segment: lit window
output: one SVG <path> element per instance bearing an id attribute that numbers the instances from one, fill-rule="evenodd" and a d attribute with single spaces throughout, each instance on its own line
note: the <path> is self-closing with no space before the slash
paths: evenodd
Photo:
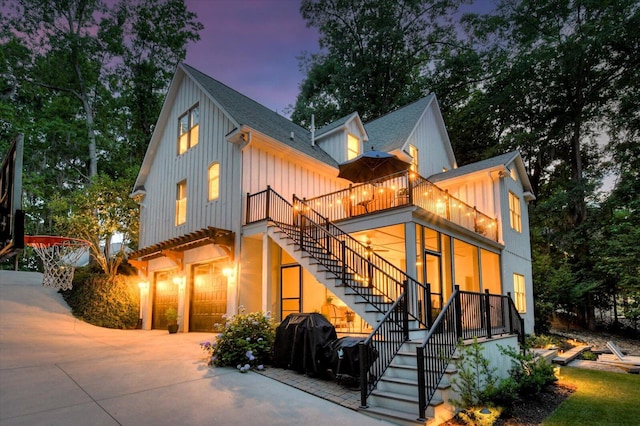
<path id="1" fill-rule="evenodd" d="M 351 134 L 348 135 L 347 160 L 350 160 L 360 155 L 360 139 L 355 136 Z"/>
<path id="2" fill-rule="evenodd" d="M 419 165 L 418 150 L 415 146 L 411 145 L 409 145 L 409 154 L 412 158 L 410 168 L 411 171 L 417 173 L 419 172 Z"/>
<path id="3" fill-rule="evenodd" d="M 209 201 L 215 200 L 219 197 L 220 187 L 220 163 L 214 163 L 210 165 L 208 174 L 209 188 Z"/>
<path id="4" fill-rule="evenodd" d="M 176 202 L 176 226 L 182 224 L 186 222 L 187 193 L 187 185 L 186 180 L 177 183 Z"/>
<path id="5" fill-rule="evenodd" d="M 525 284 L 525 280 L 524 276 L 516 273 L 513 274 L 514 294 L 514 302 L 518 312 L 523 313 L 527 312 L 526 311 Z"/>
<path id="6" fill-rule="evenodd" d="M 199 106 L 197 105 L 181 116 L 179 118 L 178 154 L 182 154 L 198 143 L 199 127 Z"/>
<path id="7" fill-rule="evenodd" d="M 522 232 L 520 200 L 516 195 L 509 191 L 509 200 L 510 218 L 510 222 L 511 228 L 518 232 Z"/>

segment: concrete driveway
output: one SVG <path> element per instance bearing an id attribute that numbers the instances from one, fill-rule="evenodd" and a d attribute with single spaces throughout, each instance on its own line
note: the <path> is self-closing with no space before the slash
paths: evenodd
<path id="1" fill-rule="evenodd" d="M 181 333 L 170 336 L 166 331 L 114 330 L 92 326 L 74 318 L 60 295 L 55 291 L 41 286 L 42 277 L 40 273 L 0 271 L 0 425 L 318 425 L 381 425 L 386 424 L 325 400 L 310 395 L 255 373 L 241 374 L 234 369 L 222 368 L 211 369 L 206 366 L 205 355 L 198 344 L 212 335 L 199 333 Z"/>

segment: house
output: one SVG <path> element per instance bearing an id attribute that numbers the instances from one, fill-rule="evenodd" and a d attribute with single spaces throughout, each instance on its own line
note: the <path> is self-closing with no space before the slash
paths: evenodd
<path id="1" fill-rule="evenodd" d="M 131 196 L 140 204 L 140 248 L 129 256 L 140 274 L 143 329 L 165 328 L 164 310 L 177 307 L 181 332 L 212 331 L 224 314 L 235 314 L 241 304 L 247 311 L 270 311 L 278 320 L 297 312 L 322 312 L 329 316 L 339 332 L 364 333 L 399 328 L 407 340 L 421 340 L 439 317 L 445 317 L 454 293 L 465 297 L 455 310 L 463 317 L 458 332 L 487 328 L 488 335 L 533 332 L 533 293 L 527 205 L 534 198 L 519 152 L 512 152 L 459 168 L 434 94 L 365 124 L 356 112 L 319 129 L 305 129 L 186 64 L 180 64 L 173 79 Z M 353 182 L 337 176 L 341 166 L 371 151 L 393 154 L 407 166 L 403 170 L 362 182 Z M 392 357 L 403 351 L 401 342 L 393 348 L 377 348 L 380 353 L 388 351 Z M 379 380 L 389 365 L 381 365 L 379 373 L 369 372 Z M 403 314 L 409 325 L 400 326 Z"/>

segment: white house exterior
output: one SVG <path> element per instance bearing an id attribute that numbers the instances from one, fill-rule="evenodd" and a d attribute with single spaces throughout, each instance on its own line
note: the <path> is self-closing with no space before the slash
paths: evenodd
<path id="1" fill-rule="evenodd" d="M 533 332 L 533 294 L 527 203 L 534 198 L 520 155 L 513 152 L 462 167 L 457 165 L 435 95 L 430 95 L 367 124 L 355 112 L 312 133 L 186 64 L 181 64 L 173 79 L 132 194 L 141 207 L 139 249 L 130 256 L 144 281 L 141 285 L 143 329 L 165 328 L 164 311 L 171 306 L 177 307 L 181 332 L 211 331 L 224 314 L 235 314 L 241 304 L 247 311 L 270 311 L 278 320 L 293 312 L 323 312 L 342 331 L 369 333 L 378 321 L 341 286 L 324 279 L 324 275 L 291 241 L 268 217 L 273 204 L 260 194 L 278 195 L 293 205 L 292 212 L 311 210 L 361 243 L 366 257 L 373 252 L 414 282 L 431 285 L 430 305 L 435 315 L 447 302 L 457 284 L 464 291 L 510 295 L 524 320 L 525 332 Z M 339 165 L 371 149 L 391 153 L 411 163 L 411 168 L 403 173 L 358 185 L 338 177 Z M 416 288 L 407 289 L 407 299 L 417 311 L 426 311 L 425 299 Z M 381 271 L 352 272 L 354 279 L 374 281 Z M 355 318 L 344 315 L 347 310 L 356 312 Z"/>

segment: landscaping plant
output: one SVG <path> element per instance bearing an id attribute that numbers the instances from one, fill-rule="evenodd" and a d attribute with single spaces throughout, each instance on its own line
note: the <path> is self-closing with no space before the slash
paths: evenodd
<path id="1" fill-rule="evenodd" d="M 240 372 L 244 373 L 253 368 L 263 369 L 265 364 L 270 361 L 275 335 L 275 323 L 271 318 L 269 313 L 265 314 L 260 312 L 244 314 L 242 308 L 239 314 L 232 316 L 222 316 L 227 322 L 223 325 L 215 324 L 222 329 L 213 342 L 208 341 L 200 343 L 201 348 L 209 354 L 209 366 L 235 366 Z"/>
<path id="2" fill-rule="evenodd" d="M 102 327 L 122 329 L 133 328 L 137 325 L 139 317 L 139 295 L 137 286 L 129 277 L 121 275 L 110 277 L 95 271 L 91 267 L 77 268 L 74 278 L 72 289 L 61 292 L 63 297 L 72 310 L 73 315 L 91 324 Z"/>

